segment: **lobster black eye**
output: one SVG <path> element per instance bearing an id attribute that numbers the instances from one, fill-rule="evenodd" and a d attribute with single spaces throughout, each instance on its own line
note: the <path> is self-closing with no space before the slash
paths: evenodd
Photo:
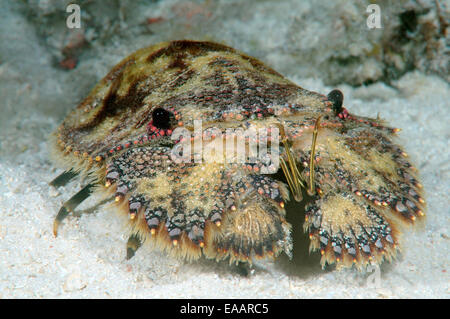
<path id="1" fill-rule="evenodd" d="M 173 117 L 174 119 L 173 113 L 170 112 L 162 108 L 158 108 L 153 111 L 152 116 L 152 124 L 156 127 L 160 129 L 170 129 L 172 122 Z"/>
<path id="2" fill-rule="evenodd" d="M 334 89 L 336 90 L 332 90 L 327 96 L 328 100 L 332 102 L 333 104 L 333 106 L 332 107 L 336 115 L 342 112 L 343 98 L 343 94 L 340 90 Z"/>

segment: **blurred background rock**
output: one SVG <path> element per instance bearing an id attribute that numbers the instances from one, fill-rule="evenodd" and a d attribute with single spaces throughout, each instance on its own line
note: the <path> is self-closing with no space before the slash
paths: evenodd
<path id="1" fill-rule="evenodd" d="M 357 86 L 381 80 L 389 82 L 414 69 L 437 74 L 449 80 L 449 50 L 448 23 L 450 19 L 447 1 L 428 0 L 414 1 L 409 0 L 355 1 L 344 0 L 332 1 L 265 0 L 249 1 L 212 0 L 190 1 L 166 0 L 154 1 L 130 0 L 96 1 L 88 0 L 75 2 L 81 6 L 82 29 L 69 29 L 65 26 L 66 6 L 74 1 L 49 0 L 17 1 L 13 8 L 23 15 L 52 58 L 54 63 L 60 67 L 73 68 L 77 61 L 93 55 L 100 57 L 110 46 L 123 46 L 125 54 L 137 48 L 168 39 L 191 39 L 212 40 L 228 44 L 264 60 L 282 73 L 289 73 L 293 68 L 306 77 L 322 77 L 326 84 L 348 83 Z M 372 3 L 378 4 L 381 10 L 381 29 L 369 29 L 366 23 L 369 13 L 366 9 Z"/>

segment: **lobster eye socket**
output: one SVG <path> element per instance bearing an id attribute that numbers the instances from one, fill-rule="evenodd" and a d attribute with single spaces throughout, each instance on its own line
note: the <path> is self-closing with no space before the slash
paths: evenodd
<path id="1" fill-rule="evenodd" d="M 332 90 L 327 96 L 328 100 L 332 102 L 333 104 L 333 106 L 332 107 L 336 115 L 342 112 L 343 98 L 343 94 L 340 90 L 334 89 L 336 90 Z"/>
<path id="2" fill-rule="evenodd" d="M 152 113 L 152 124 L 156 127 L 160 129 L 170 129 L 174 117 L 173 113 L 170 112 L 162 108 L 156 108 Z"/>

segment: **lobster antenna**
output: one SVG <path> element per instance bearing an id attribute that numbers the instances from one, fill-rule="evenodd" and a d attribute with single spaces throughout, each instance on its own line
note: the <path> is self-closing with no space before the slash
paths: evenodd
<path id="1" fill-rule="evenodd" d="M 314 176 L 315 172 L 314 167 L 315 160 L 314 162 L 315 154 L 316 144 L 318 132 L 321 116 L 319 116 L 316 120 L 313 132 L 312 144 L 311 146 L 310 167 L 310 180 L 308 194 L 310 195 L 314 195 L 315 193 Z"/>

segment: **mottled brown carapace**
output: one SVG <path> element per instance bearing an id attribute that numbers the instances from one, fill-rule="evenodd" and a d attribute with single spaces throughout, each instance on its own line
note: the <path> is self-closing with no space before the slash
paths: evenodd
<path id="1" fill-rule="evenodd" d="M 256 59 L 221 44 L 183 40 L 158 44 L 135 52 L 112 69 L 106 76 L 64 121 L 54 134 L 52 140 L 56 160 L 66 169 L 66 179 L 80 172 L 89 184 L 63 206 L 55 221 L 55 235 L 61 220 L 93 191 L 109 194 L 120 212 L 128 219 L 131 232 L 128 248 L 135 251 L 142 240 L 177 256 L 192 260 L 203 256 L 216 259 L 228 258 L 232 261 L 251 262 L 255 258 L 275 257 L 283 251 L 290 256 L 292 250 L 291 225 L 286 221 L 284 206 L 293 190 L 275 177 L 284 174 L 261 174 L 262 169 L 267 163 L 257 160 L 250 163 L 204 162 L 177 163 L 169 154 L 178 141 L 171 138 L 175 129 L 181 127 L 194 131 L 194 120 L 201 120 L 203 130 L 214 127 L 218 130 L 279 127 L 282 133 L 279 153 L 282 161 L 288 165 L 304 189 L 311 188 L 312 202 L 307 204 L 304 228 L 311 240 L 311 250 L 321 250 L 322 265 L 336 263 L 338 267 L 364 266 L 372 262 L 380 263 L 384 259 L 391 260 L 396 254 L 401 229 L 423 218 L 424 206 L 415 170 L 400 147 L 392 142 L 397 129 L 388 128 L 381 120 L 359 117 L 348 112 L 342 105 L 343 95 L 336 89 L 326 96 L 299 87 Z M 221 136 L 216 134 L 203 140 L 203 147 Z M 303 205 L 300 194 L 293 194 L 299 206 Z M 312 143 L 315 126 L 317 130 L 316 143 Z M 54 185 L 62 185 L 63 176 Z"/>

